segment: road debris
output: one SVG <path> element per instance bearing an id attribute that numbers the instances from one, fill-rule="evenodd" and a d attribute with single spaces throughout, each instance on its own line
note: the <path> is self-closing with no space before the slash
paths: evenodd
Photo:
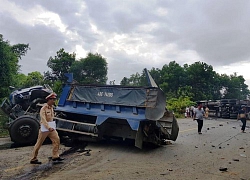
<path id="1" fill-rule="evenodd" d="M 241 157 L 247 157 L 246 154 L 240 154 Z"/>
<path id="2" fill-rule="evenodd" d="M 86 156 L 90 156 L 91 155 L 89 151 L 88 150 L 87 152 L 83 154 Z"/>
<path id="3" fill-rule="evenodd" d="M 81 155 L 90 156 L 91 155 L 90 151 L 92 150 L 90 149 L 85 150 L 87 149 L 83 150 L 82 149 L 81 153 L 77 154 L 80 156 Z"/>
<path id="4" fill-rule="evenodd" d="M 239 159 L 233 158 L 233 161 L 239 161 Z"/>
<path id="5" fill-rule="evenodd" d="M 225 167 L 220 167 L 219 170 L 222 171 L 227 171 L 229 169 Z"/>
<path id="6" fill-rule="evenodd" d="M 171 145 L 173 143 L 170 141 L 164 141 L 163 145 Z"/>
<path id="7" fill-rule="evenodd" d="M 168 173 L 161 173 L 160 175 L 164 176 L 170 174 Z M 137 174 L 139 174 L 138 171 Z"/>

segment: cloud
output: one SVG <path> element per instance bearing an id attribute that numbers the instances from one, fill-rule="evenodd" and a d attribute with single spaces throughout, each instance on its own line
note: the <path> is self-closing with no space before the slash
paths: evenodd
<path id="1" fill-rule="evenodd" d="M 249 61 L 250 51 L 248 51 L 250 34 L 248 30 L 250 26 L 249 20 L 250 16 L 249 8 L 250 6 L 249 1 L 241 1 L 240 3 L 233 0 L 223 1 L 219 0 L 203 1 L 194 0 L 174 1 L 153 0 L 145 2 L 141 0 L 137 1 L 128 0 L 124 1 L 109 0 L 109 1 L 94 0 L 88 1 L 40 1 L 26 0 L 22 1 L 14 0 L 0 0 L 1 7 L 0 10 L 1 19 L 0 24 L 0 33 L 13 44 L 18 43 L 29 43 L 31 48 L 27 55 L 20 61 L 22 72 L 26 73 L 34 71 L 38 71 L 43 72 L 48 70 L 46 64 L 50 56 L 55 56 L 57 51 L 61 48 L 64 48 L 66 52 L 75 52 L 78 58 L 85 56 L 89 52 L 98 53 L 104 56 L 108 62 L 108 75 L 110 80 L 116 80 L 117 85 L 124 76 L 128 77 L 132 74 L 137 72 L 141 73 L 144 67 L 151 69 L 152 67 L 159 68 L 171 61 L 175 61 L 181 65 L 201 61 L 213 66 L 215 70 L 221 73 L 231 73 L 237 66 L 240 70 L 238 74 L 242 74 L 250 86 L 250 76 L 245 69 L 239 67 L 243 66 L 250 67 Z M 230 71 L 224 67 L 231 67 Z"/>

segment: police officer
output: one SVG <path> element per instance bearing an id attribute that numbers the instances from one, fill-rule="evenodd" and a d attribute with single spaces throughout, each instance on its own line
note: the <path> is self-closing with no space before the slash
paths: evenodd
<path id="1" fill-rule="evenodd" d="M 41 108 L 40 113 L 40 120 L 41 128 L 40 128 L 37 141 L 34 147 L 33 154 L 33 156 L 30 162 L 32 164 L 41 164 L 41 163 L 37 158 L 38 152 L 43 143 L 47 136 L 48 137 L 49 137 L 52 142 L 53 147 L 52 154 L 52 160 L 55 161 L 60 161 L 65 160 L 59 156 L 59 151 L 60 139 L 56 130 L 56 126 L 55 121 L 53 121 L 54 116 L 54 112 L 53 107 L 55 105 L 56 95 L 55 93 L 52 93 L 46 97 L 47 103 Z"/>

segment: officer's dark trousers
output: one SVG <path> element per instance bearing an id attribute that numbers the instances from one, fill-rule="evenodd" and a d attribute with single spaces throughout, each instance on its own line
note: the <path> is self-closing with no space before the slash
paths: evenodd
<path id="1" fill-rule="evenodd" d="M 198 127 L 198 132 L 201 132 L 203 125 L 203 120 L 201 120 L 197 119 Z"/>
<path id="2" fill-rule="evenodd" d="M 246 123 L 246 118 L 242 118 L 240 119 L 242 123 L 242 127 L 241 130 L 244 131 L 245 131 Z"/>

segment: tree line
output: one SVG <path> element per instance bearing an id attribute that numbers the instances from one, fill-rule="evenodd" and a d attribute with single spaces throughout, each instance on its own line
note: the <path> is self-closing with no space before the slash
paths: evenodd
<path id="1" fill-rule="evenodd" d="M 158 86 L 165 92 L 168 99 L 175 98 L 185 97 L 189 97 L 191 101 L 208 100 L 216 100 L 224 98 L 227 99 L 245 99 L 249 96 L 250 92 L 247 85 L 246 86 L 244 77 L 236 73 L 229 75 L 223 74 L 219 74 L 214 71 L 212 66 L 207 64 L 203 62 L 196 62 L 190 65 L 186 64 L 182 66 L 176 62 L 174 61 L 164 65 L 161 69 L 157 68 L 153 68 L 149 71 Z M 142 86 L 146 85 L 145 76 L 144 72 L 140 73 L 142 74 L 137 73 L 133 74 L 129 77 L 124 77 L 121 82 L 122 85 Z"/>
<path id="2" fill-rule="evenodd" d="M 108 66 L 107 61 L 101 54 L 89 52 L 85 58 L 76 59 L 75 53 L 67 53 L 63 48 L 59 49 L 54 57 L 49 57 L 47 63 L 50 70 L 42 74 L 39 72 L 31 72 L 26 75 L 20 72 L 20 67 L 18 64 L 22 57 L 26 55 L 27 51 L 30 50 L 29 44 L 21 44 L 11 45 L 9 41 L 4 40 L 3 36 L 0 33 L 0 99 L 8 96 L 10 92 L 9 86 L 14 86 L 17 88 L 21 88 L 44 84 L 49 84 L 55 92 L 59 94 L 65 81 L 64 73 L 70 72 L 74 74 L 74 80 L 80 83 L 87 84 L 107 84 L 107 79 Z M 176 62 L 172 61 L 164 65 L 161 69 L 153 67 L 149 72 L 157 84 L 165 93 L 169 102 L 182 101 L 192 102 L 200 100 L 212 100 L 226 98 L 245 99 L 250 93 L 248 87 L 245 83 L 244 77 L 240 76 L 235 73 L 231 75 L 219 74 L 214 71 L 212 66 L 202 62 L 196 62 L 190 65 L 186 64 L 182 66 Z M 126 86 L 147 86 L 147 83 L 145 74 L 142 70 L 141 74 L 137 72 L 129 77 L 124 77 L 120 84 Z"/>

